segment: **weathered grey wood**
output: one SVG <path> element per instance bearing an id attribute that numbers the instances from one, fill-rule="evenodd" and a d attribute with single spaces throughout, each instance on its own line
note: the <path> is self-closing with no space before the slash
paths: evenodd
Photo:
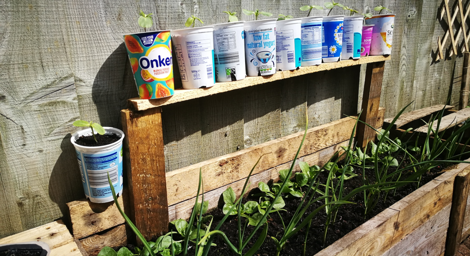
<path id="1" fill-rule="evenodd" d="M 470 108 L 467 108 L 460 110 L 457 112 L 444 116 L 442 118 L 440 123 L 437 122 L 437 120 L 433 122 L 432 129 L 434 131 L 440 132 L 447 129 L 448 129 L 457 125 L 470 118 Z M 428 132 L 428 125 L 425 125 L 415 129 L 415 132 L 419 132 L 426 133 Z M 437 126 L 439 123 L 439 130 L 437 130 Z M 430 134 L 433 134 L 432 130 Z"/>
<path id="2" fill-rule="evenodd" d="M 394 123 L 397 129 L 409 123 L 417 120 L 422 119 L 422 118 L 440 111 L 445 108 L 445 109 L 449 109 L 453 107 L 454 106 L 448 105 L 436 105 L 432 106 L 416 110 L 406 113 L 402 114 Z M 392 123 L 394 117 L 392 117 L 385 119 L 384 122 L 388 124 Z M 428 121 L 430 120 L 423 120 L 423 124 L 424 123 Z"/>
<path id="3" fill-rule="evenodd" d="M 312 85 L 314 80 L 312 79 L 315 75 L 309 75 L 302 77 L 297 77 L 284 82 L 281 88 L 281 136 L 286 136 L 300 131 L 305 129 L 307 105 L 308 86 Z"/>

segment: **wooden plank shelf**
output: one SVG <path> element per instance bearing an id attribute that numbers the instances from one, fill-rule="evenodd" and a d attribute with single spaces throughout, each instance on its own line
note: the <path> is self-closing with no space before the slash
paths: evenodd
<path id="1" fill-rule="evenodd" d="M 161 99 L 156 99 L 150 100 L 146 99 L 134 98 L 129 100 L 130 106 L 134 109 L 132 110 L 140 111 L 181 102 L 231 91 L 285 79 L 298 76 L 324 71 L 358 65 L 370 63 L 382 62 L 391 59 L 391 57 L 377 56 L 371 56 L 353 60 L 345 60 L 333 63 L 324 63 L 318 66 L 302 67 L 293 71 L 279 71 L 271 76 L 246 77 L 244 80 L 232 82 L 216 83 L 213 87 L 205 89 L 177 89 L 172 97 Z"/>

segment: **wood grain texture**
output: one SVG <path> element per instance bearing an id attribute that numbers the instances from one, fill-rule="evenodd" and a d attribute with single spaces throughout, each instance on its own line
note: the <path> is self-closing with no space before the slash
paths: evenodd
<path id="1" fill-rule="evenodd" d="M 125 221 L 114 203 L 114 202 L 103 204 L 92 203 L 85 199 L 82 200 L 74 201 L 67 203 L 70 212 L 73 231 L 73 234 L 76 239 L 80 239 L 116 226 L 124 223 Z M 124 209 L 123 197 L 121 195 L 118 199 L 119 205 Z"/>
<path id="2" fill-rule="evenodd" d="M 204 182 L 204 191 L 209 191 L 241 179 L 246 177 L 256 162 L 262 156 L 261 160 L 253 173 L 255 174 L 283 163 L 290 162 L 295 155 L 303 136 L 303 132 L 299 132 L 294 134 L 274 140 L 233 153 L 212 159 L 171 172 L 167 173 L 166 178 L 167 186 L 168 204 L 171 205 L 196 196 L 199 173 L 201 169 Z M 302 149 L 299 156 L 301 156 L 313 153 L 321 149 L 331 146 L 348 139 L 350 137 L 355 120 L 351 118 L 344 118 L 328 124 L 309 129 Z"/>
<path id="3" fill-rule="evenodd" d="M 318 66 L 305 67 L 292 71 L 277 71 L 274 75 L 267 77 L 248 77 L 241 81 L 221 83 L 216 83 L 213 87 L 205 89 L 175 90 L 175 95 L 169 98 L 161 99 L 145 100 L 136 98 L 128 100 L 134 109 L 139 111 L 175 103 L 208 96 L 258 85 L 260 84 L 272 82 L 289 78 L 323 71 L 364 64 L 390 60 L 391 57 L 375 56 L 361 58 L 358 60 L 345 60 L 333 63 L 325 63 Z"/>
<path id="4" fill-rule="evenodd" d="M 433 134 L 435 130 L 436 131 L 440 132 L 455 126 L 470 118 L 470 108 L 466 108 L 466 109 L 459 110 L 459 111 L 442 117 L 438 131 L 437 128 L 438 122 L 436 121 L 433 123 L 432 128 L 431 134 Z M 416 132 L 427 133 L 428 131 L 428 125 L 424 125 L 414 130 Z"/>
<path id="5" fill-rule="evenodd" d="M 246 178 L 242 178 L 244 179 L 238 180 L 210 191 L 206 191 L 204 194 L 204 200 L 209 202 L 209 210 L 218 207 L 220 197 L 225 190 L 229 187 L 233 189 L 238 198 L 239 195 L 240 197 Z M 303 161 L 309 163 L 310 166 L 315 165 L 323 166 L 334 154 L 344 146 L 348 146 L 349 140 L 321 150 L 312 154 L 304 156 L 299 158 L 298 161 Z M 250 189 L 256 188 L 261 181 L 266 183 L 271 180 L 277 181 L 279 177 L 279 171 L 283 169 L 288 169 L 292 163 L 292 161 L 285 163 L 255 174 L 250 177 L 249 184 Z M 195 201 L 195 197 L 194 197 L 170 206 L 169 207 L 169 217 L 170 221 L 178 219 L 186 219 L 190 217 Z M 294 171 L 299 171 L 300 167 L 296 164 Z"/>
<path id="6" fill-rule="evenodd" d="M 52 249 L 58 248 L 62 246 L 67 244 L 74 243 L 72 236 L 65 225 L 60 221 L 56 221 L 29 230 L 18 233 L 17 234 L 0 239 L 0 244 L 5 244 L 27 242 L 35 241 L 36 242 L 44 242 Z"/>
<path id="7" fill-rule="evenodd" d="M 103 247 L 108 246 L 116 249 L 117 248 L 127 245 L 127 239 L 125 223 L 109 230 L 102 234 L 93 235 L 93 236 L 79 240 L 81 244 L 89 256 L 96 256 L 100 251 Z"/>
<path id="8" fill-rule="evenodd" d="M 466 213 L 466 209 L 469 189 L 469 179 L 470 167 L 468 167 L 465 169 L 455 177 L 454 184 L 452 200 L 452 205 L 450 213 L 449 221 L 446 240 L 445 247 L 445 255 L 450 256 L 454 255 L 458 250 L 458 248 L 462 239 L 462 231 L 464 223 L 464 218 Z"/>
<path id="9" fill-rule="evenodd" d="M 72 242 L 67 244 L 51 250 L 51 256 L 65 256 L 63 255 L 72 256 L 81 256 L 85 254 L 82 254 L 76 242 Z"/>
<path id="10" fill-rule="evenodd" d="M 127 166 L 127 185 L 129 193 L 129 210 L 131 219 L 147 240 L 152 240 L 155 236 L 159 236 L 166 232 L 168 227 L 168 205 L 166 192 L 164 148 L 162 131 L 161 108 L 157 108 L 141 112 L 134 112 L 127 110 L 122 111 L 123 130 L 126 135 L 125 140 L 125 144 L 128 148 L 130 159 L 130 166 Z"/>
<path id="11" fill-rule="evenodd" d="M 454 107 L 450 105 L 436 105 L 428 107 L 412 111 L 402 114 L 394 123 L 397 129 L 413 121 L 414 121 L 418 120 L 424 117 L 435 113 L 440 111 L 445 108 L 446 109 L 450 109 Z M 384 123 L 388 124 L 392 123 L 394 117 L 390 117 L 392 118 L 385 118 Z"/>
<path id="12" fill-rule="evenodd" d="M 357 130 L 357 140 L 359 146 L 364 147 L 368 144 L 369 141 L 374 140 L 376 134 L 374 130 L 361 122 L 364 122 L 374 127 L 376 126 L 377 119 L 380 101 L 380 98 L 382 86 L 382 81 L 384 69 L 385 62 L 380 62 L 376 63 L 368 64 L 367 69 L 364 88 L 364 93 L 362 101 L 362 112 L 360 116 L 361 123 L 358 123 Z"/>

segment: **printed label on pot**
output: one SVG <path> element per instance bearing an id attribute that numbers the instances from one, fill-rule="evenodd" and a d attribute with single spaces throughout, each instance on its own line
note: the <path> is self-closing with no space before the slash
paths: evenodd
<path id="1" fill-rule="evenodd" d="M 214 55 L 216 78 L 218 82 L 235 81 L 243 79 L 246 77 L 244 54 L 244 37 L 243 24 L 231 27 L 220 27 L 214 29 Z"/>
<path id="2" fill-rule="evenodd" d="M 212 67 L 213 56 L 212 43 L 210 39 L 205 40 L 199 40 L 187 41 L 186 44 L 187 49 L 191 67 L 200 67 L 200 69 L 192 69 L 193 80 L 196 81 L 202 79 L 203 76 L 206 76 L 210 80 L 214 79 Z"/>
<path id="3" fill-rule="evenodd" d="M 303 23 L 301 27 L 301 31 L 302 35 L 301 37 L 302 51 L 302 62 L 315 61 L 321 61 L 322 55 L 322 22 L 316 22 L 314 23 Z"/>
<path id="4" fill-rule="evenodd" d="M 82 153 L 77 151 L 77 157 L 79 165 L 83 184 L 86 196 L 96 199 L 103 199 L 112 197 L 112 193 L 108 181 L 108 172 L 116 193 L 116 195 L 120 193 L 123 187 L 122 176 L 122 145 L 120 148 L 114 151 L 101 154 L 90 154 Z"/>
<path id="5" fill-rule="evenodd" d="M 276 64 L 275 59 L 276 42 L 275 37 L 275 31 L 274 27 L 267 28 L 256 30 L 246 30 L 246 44 L 248 72 L 249 76 L 256 76 L 256 72 L 259 75 L 270 75 L 275 73 Z"/>
<path id="6" fill-rule="evenodd" d="M 323 32 L 322 54 L 322 58 L 336 58 L 340 57 L 342 49 L 343 31 L 343 21 L 323 21 Z"/>
<path id="7" fill-rule="evenodd" d="M 152 99 L 168 97 L 174 94 L 173 64 L 171 48 L 171 39 L 169 31 L 159 31 L 157 32 L 142 33 L 133 35 L 125 35 L 124 39 L 128 54 L 131 67 L 137 87 L 140 99 Z"/>

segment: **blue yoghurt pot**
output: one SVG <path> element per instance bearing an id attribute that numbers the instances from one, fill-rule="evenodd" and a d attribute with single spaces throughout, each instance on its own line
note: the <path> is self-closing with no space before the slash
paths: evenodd
<path id="1" fill-rule="evenodd" d="M 329 16 L 323 17 L 323 26 L 322 55 L 322 59 L 324 63 L 335 62 L 339 61 L 341 56 L 342 48 L 343 32 L 343 28 L 344 16 L 340 15 L 336 16 Z"/>

